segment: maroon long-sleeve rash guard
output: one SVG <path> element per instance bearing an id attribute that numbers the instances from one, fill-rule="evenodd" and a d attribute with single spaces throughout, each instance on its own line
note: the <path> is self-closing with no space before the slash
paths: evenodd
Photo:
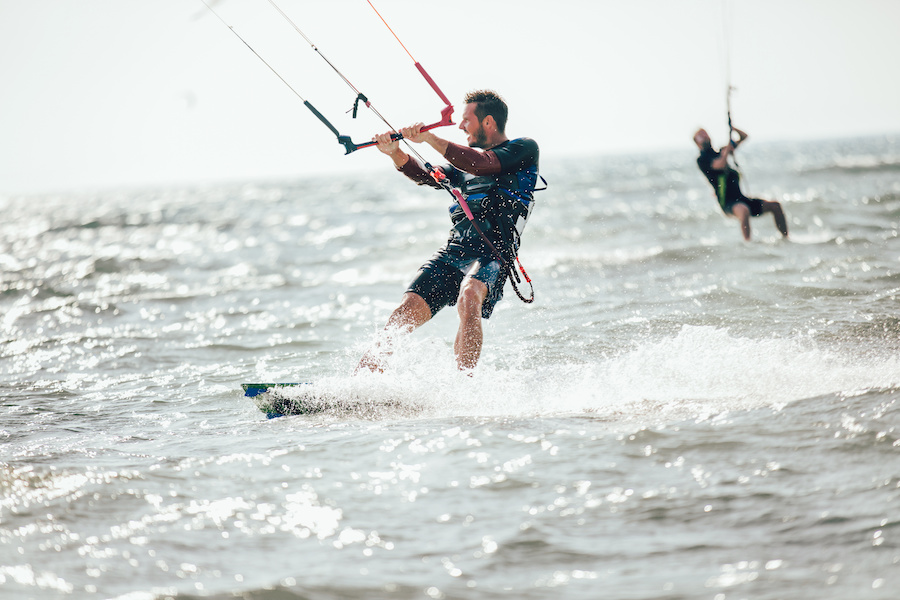
<path id="1" fill-rule="evenodd" d="M 500 174 L 503 169 L 497 154 L 490 150 L 484 152 L 471 148 L 448 142 L 448 148 L 444 155 L 448 162 L 459 169 L 475 176 Z M 412 157 L 399 169 L 404 175 L 420 185 L 428 185 L 439 188 L 440 186 L 417 160 Z"/>

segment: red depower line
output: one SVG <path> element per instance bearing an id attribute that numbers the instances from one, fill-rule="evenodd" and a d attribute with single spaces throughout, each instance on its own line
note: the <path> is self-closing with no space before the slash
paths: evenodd
<path id="1" fill-rule="evenodd" d="M 423 131 L 437 127 L 449 125 L 453 124 L 452 119 L 453 107 L 451 102 L 424 68 L 413 56 L 384 18 L 371 2 L 371 0 L 367 0 L 367 2 L 373 10 L 413 61 L 416 68 L 429 84 L 432 88 L 445 104 L 441 112 L 442 117 L 441 121 L 426 126 L 422 128 Z"/>

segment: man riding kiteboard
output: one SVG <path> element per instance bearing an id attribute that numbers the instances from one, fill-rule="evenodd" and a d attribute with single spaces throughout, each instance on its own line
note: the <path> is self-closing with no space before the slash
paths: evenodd
<path id="1" fill-rule="evenodd" d="M 448 240 L 419 270 L 384 328 L 411 332 L 428 321 L 445 306 L 457 305 L 460 323 L 453 346 L 458 369 L 472 370 L 479 360 L 483 339 L 481 319 L 490 317 L 496 303 L 501 299 L 505 282 L 518 252 L 521 234 L 533 207 L 533 193 L 537 187 L 539 150 L 536 142 L 529 138 L 508 139 L 505 132 L 508 110 L 506 103 L 495 91 L 483 90 L 468 93 L 459 128 L 467 134 L 467 147 L 450 142 L 429 131 L 423 132 L 421 123 L 400 130 L 402 138 L 414 143 L 427 143 L 450 163 L 431 172 L 419 161 L 400 149 L 396 133 L 390 132 L 374 136 L 378 149 L 391 158 L 396 169 L 418 184 L 445 189 L 447 182 L 461 190 L 464 200 L 455 202 L 449 207 L 452 226 Z M 382 370 L 384 356 L 390 350 L 377 344 L 362 357 L 357 369 Z"/>

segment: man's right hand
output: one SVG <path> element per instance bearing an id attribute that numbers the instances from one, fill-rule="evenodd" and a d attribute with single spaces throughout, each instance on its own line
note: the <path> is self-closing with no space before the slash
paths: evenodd
<path id="1" fill-rule="evenodd" d="M 399 148 L 399 140 L 392 139 L 392 135 L 396 132 L 388 132 L 381 134 L 376 134 L 373 138 L 379 151 L 391 157 L 396 168 L 400 168 L 409 160 L 409 156 Z"/>
<path id="2" fill-rule="evenodd" d="M 373 138 L 377 145 L 377 147 L 383 154 L 392 155 L 398 151 L 399 151 L 399 140 L 392 139 L 393 131 L 380 134 L 376 134 Z"/>

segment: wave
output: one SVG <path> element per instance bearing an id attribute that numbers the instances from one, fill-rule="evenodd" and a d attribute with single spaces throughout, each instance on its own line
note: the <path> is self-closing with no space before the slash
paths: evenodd
<path id="1" fill-rule="evenodd" d="M 814 167 L 801 168 L 798 172 L 806 174 L 815 174 L 841 172 L 850 174 L 893 173 L 900 172 L 900 159 L 886 159 L 870 156 L 862 156 L 858 157 L 847 157 L 836 160 L 832 163 Z"/>

